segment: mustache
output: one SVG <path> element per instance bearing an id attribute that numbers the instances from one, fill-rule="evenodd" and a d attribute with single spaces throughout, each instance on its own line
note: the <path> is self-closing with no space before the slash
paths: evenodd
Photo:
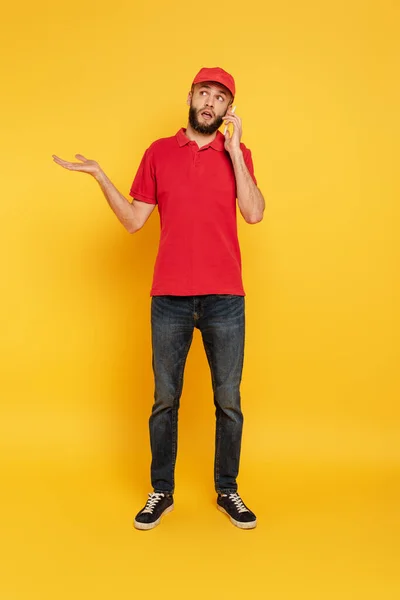
<path id="1" fill-rule="evenodd" d="M 198 114 L 200 114 L 200 113 L 205 111 L 210 113 L 211 115 L 215 117 L 215 115 L 214 111 L 211 111 L 213 110 L 206 108 L 208 107 L 204 107 L 198 110 Z"/>

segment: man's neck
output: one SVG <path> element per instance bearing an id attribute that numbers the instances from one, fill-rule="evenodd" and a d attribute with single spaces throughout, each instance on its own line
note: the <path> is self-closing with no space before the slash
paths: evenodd
<path id="1" fill-rule="evenodd" d="M 191 140 L 196 142 L 199 147 L 201 147 L 211 143 L 215 139 L 217 135 L 217 131 L 212 134 L 202 134 L 193 129 L 189 122 L 186 128 L 185 135 Z"/>

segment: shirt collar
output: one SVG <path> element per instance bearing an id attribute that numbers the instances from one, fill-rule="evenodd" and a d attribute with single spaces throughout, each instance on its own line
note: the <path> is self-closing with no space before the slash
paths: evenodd
<path id="1" fill-rule="evenodd" d="M 208 147 L 212 147 L 214 149 L 219 151 L 223 151 L 224 149 L 225 138 L 220 131 L 217 131 L 217 135 L 211 143 L 204 146 L 200 149 L 202 150 Z M 189 143 L 191 140 L 186 136 L 185 129 L 182 127 L 176 134 L 176 138 L 179 145 L 181 147 Z"/>

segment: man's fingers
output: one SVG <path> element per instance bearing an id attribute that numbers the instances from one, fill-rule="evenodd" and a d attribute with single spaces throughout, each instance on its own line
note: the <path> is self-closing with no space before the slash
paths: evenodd
<path id="1" fill-rule="evenodd" d="M 78 170 L 82 167 L 82 163 L 73 163 L 59 158 L 54 155 L 53 154 L 53 158 L 54 162 L 55 162 L 61 166 L 70 170 Z"/>
<path id="2" fill-rule="evenodd" d="M 54 155 L 53 156 L 53 161 L 63 166 L 71 165 L 73 163 L 71 163 L 60 158 Z"/>
<path id="3" fill-rule="evenodd" d="M 234 126 L 236 125 L 232 120 L 228 119 L 228 121 L 225 117 L 225 123 L 224 136 L 229 129 L 229 124 L 232 124 Z"/>
<path id="4" fill-rule="evenodd" d="M 60 158 L 55 155 L 53 155 L 53 158 L 54 162 L 59 163 L 57 164 L 63 165 L 67 162 L 66 161 Z"/>
<path id="5" fill-rule="evenodd" d="M 237 116 L 239 115 L 234 115 L 228 114 L 230 115 L 225 115 L 224 120 L 230 120 L 232 122 L 239 122 L 241 121 L 240 117 Z"/>
<path id="6" fill-rule="evenodd" d="M 83 161 L 83 163 L 81 162 L 74 162 L 66 161 L 62 159 L 55 155 L 52 155 L 54 162 L 65 168 L 72 170 L 82 170 L 82 168 L 85 162 L 90 162 L 82 155 L 76 154 L 78 155 L 74 155 L 79 159 Z"/>
<path id="7" fill-rule="evenodd" d="M 60 164 L 73 164 L 68 161 L 66 161 L 55 155 L 53 155 L 53 159 L 54 161 L 59 163 Z"/>

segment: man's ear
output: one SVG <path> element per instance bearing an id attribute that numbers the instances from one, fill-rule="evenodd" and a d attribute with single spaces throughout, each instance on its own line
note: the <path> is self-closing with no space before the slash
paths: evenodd
<path id="1" fill-rule="evenodd" d="M 191 90 L 188 94 L 187 101 L 187 105 L 189 105 L 190 107 L 192 97 L 192 93 Z"/>

